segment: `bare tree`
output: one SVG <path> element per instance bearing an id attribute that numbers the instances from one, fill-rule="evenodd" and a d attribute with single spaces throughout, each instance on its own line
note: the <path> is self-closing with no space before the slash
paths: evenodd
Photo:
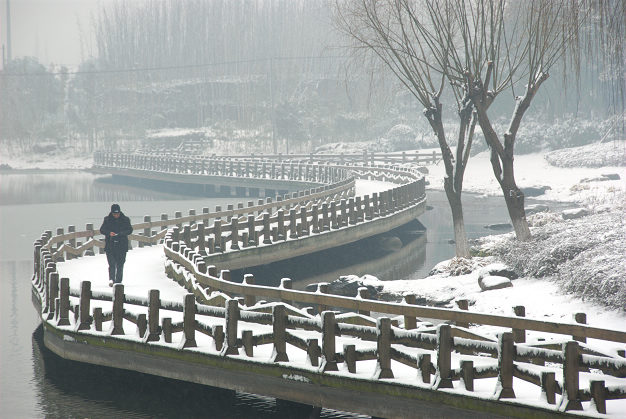
<path id="1" fill-rule="evenodd" d="M 450 82 L 454 77 L 449 71 L 448 49 L 454 48 L 451 36 L 445 40 L 446 33 L 436 31 L 436 27 L 444 22 L 451 22 L 452 10 L 448 10 L 445 15 L 437 16 L 428 13 L 435 10 L 422 9 L 424 5 L 433 6 L 427 2 L 423 3 L 398 0 L 374 0 L 344 1 L 338 0 L 336 4 L 336 20 L 338 29 L 344 31 L 354 42 L 352 46 L 357 53 L 363 53 L 363 59 L 371 52 L 388 67 L 424 108 L 424 114 L 439 144 L 445 169 L 444 188 L 452 213 L 457 257 L 469 257 L 470 253 L 465 229 L 461 197 L 464 175 L 470 154 L 477 119 L 468 90 L 462 83 Z M 443 101 L 443 97 L 456 105 L 456 118 L 452 116 L 458 125 L 456 136 L 445 132 Z M 449 95 L 444 95 L 444 87 L 449 87 Z M 455 152 L 451 147 L 451 143 L 456 143 Z M 434 19 L 441 18 L 441 22 Z"/>
<path id="2" fill-rule="evenodd" d="M 508 210 L 517 238 L 527 241 L 531 236 L 524 210 L 524 195 L 516 184 L 514 170 L 514 150 L 517 133 L 523 118 L 538 90 L 548 77 L 548 71 L 563 55 L 566 46 L 570 45 L 584 17 L 576 1 L 536 0 L 508 3 L 503 0 L 477 0 L 469 1 L 447 0 L 362 0 L 355 2 L 338 3 L 339 23 L 359 46 L 371 50 L 387 65 L 426 108 L 425 114 L 438 138 L 446 167 L 444 185 L 453 213 L 458 219 L 460 197 L 463 175 L 467 161 L 462 149 L 469 154 L 474 125 L 477 121 L 490 148 L 493 172 L 502 189 Z M 440 99 L 444 83 L 448 85 L 456 100 L 459 116 L 459 130 L 456 159 L 452 156 L 440 123 L 441 113 Z M 499 135 L 493 125 L 488 112 L 497 97 L 504 92 L 509 92 L 515 104 L 511 120 L 505 132 Z"/>

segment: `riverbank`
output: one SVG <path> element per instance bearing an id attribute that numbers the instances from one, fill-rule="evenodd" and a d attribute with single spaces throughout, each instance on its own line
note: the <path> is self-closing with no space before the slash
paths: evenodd
<path id="1" fill-rule="evenodd" d="M 550 164 L 544 153 L 516 156 L 517 185 L 546 191 L 536 198 L 573 203 L 579 209 L 561 212 L 543 208 L 535 214 L 527 215 L 534 239 L 523 243 L 516 240 L 513 233 L 487 236 L 471 242 L 474 259 L 465 262 L 454 259 L 441 262 L 427 277 L 396 281 L 379 281 L 375 278 L 353 279 L 392 295 L 415 294 L 420 302 L 446 307 L 456 307 L 456 301 L 467 299 L 472 310 L 511 315 L 513 306 L 524 305 L 528 317 L 570 320 L 574 312 L 585 312 L 591 324 L 622 330 L 626 322 L 626 268 L 623 259 L 626 249 L 625 203 L 626 199 L 626 168 L 622 166 L 589 167 L 579 166 L 587 161 L 598 161 L 597 153 L 607 152 L 601 148 L 624 146 L 618 145 L 604 145 L 595 151 L 587 146 L 560 152 L 573 160 L 556 166 Z M 465 178 L 464 191 L 493 195 L 501 194 L 499 186 L 493 176 L 487 152 L 471 158 Z M 506 264 L 519 278 L 509 281 L 508 287 L 492 290 L 482 290 L 478 279 L 485 276 L 484 267 L 493 263 Z M 428 166 L 430 187 L 437 189 L 442 185 L 443 168 L 441 164 Z"/>

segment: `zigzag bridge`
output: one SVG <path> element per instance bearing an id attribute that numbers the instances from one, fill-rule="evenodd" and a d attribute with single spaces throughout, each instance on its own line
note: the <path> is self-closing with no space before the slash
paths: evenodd
<path id="1" fill-rule="evenodd" d="M 314 418 L 322 407 L 391 418 L 430 417 L 575 417 L 619 414 L 624 405 L 612 401 L 626 398 L 626 361 L 624 355 L 625 332 L 589 326 L 582 321 L 567 323 L 525 318 L 521 310 L 511 317 L 470 311 L 465 303 L 455 310 L 416 305 L 414 295 L 406 295 L 402 302 L 376 301 L 362 287 L 354 298 L 329 294 L 327 284 L 320 284 L 316 292 L 294 290 L 290 279 L 283 279 L 279 287 L 261 286 L 248 274 L 241 283 L 231 281 L 231 270 L 256 266 L 347 244 L 403 226 L 423 213 L 426 201 L 424 178 L 416 168 L 401 163 L 417 163 L 438 158 L 430 154 L 301 155 L 196 157 L 152 154 L 118 154 L 96 153 L 94 171 L 145 181 L 190 185 L 202 194 L 221 193 L 258 198 L 222 209 L 178 212 L 170 219 L 165 213 L 157 220 L 147 215 L 128 238 L 136 247 L 157 246 L 165 253 L 167 275 L 188 290 L 183 301 L 162 301 L 159 289 L 146 289 L 144 296 L 126 295 L 122 283 L 105 292 L 93 290 L 90 280 L 61 277 L 56 263 L 74 258 L 90 258 L 105 247 L 90 223 L 81 232 L 72 227 L 44 232 L 34 245 L 33 301 L 42 318 L 45 346 L 63 358 L 268 396 L 309 408 L 306 414 Z M 371 195 L 355 196 L 355 179 L 378 179 L 396 186 Z M 492 337 L 477 330 L 482 325 L 499 327 L 501 332 Z M 526 342 L 530 332 L 551 338 Z"/>

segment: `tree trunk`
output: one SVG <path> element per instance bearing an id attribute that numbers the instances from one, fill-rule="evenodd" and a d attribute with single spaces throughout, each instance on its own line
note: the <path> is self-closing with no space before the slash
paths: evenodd
<path id="1" fill-rule="evenodd" d="M 513 157 L 507 155 L 501 159 L 492 157 L 491 161 L 494 172 L 501 186 L 509 214 L 517 239 L 521 241 L 527 241 L 531 239 L 531 234 L 525 214 L 524 194 L 517 186 L 514 178 Z M 497 174 L 501 172 L 501 179 Z M 500 159 L 502 165 L 500 167 Z"/>
<path id="2" fill-rule="evenodd" d="M 451 209 L 453 222 L 455 245 L 455 251 L 456 257 L 466 258 L 470 258 L 469 247 L 464 223 L 463 212 L 461 197 L 461 193 L 453 191 L 452 183 L 449 178 L 444 178 L 444 189 Z"/>

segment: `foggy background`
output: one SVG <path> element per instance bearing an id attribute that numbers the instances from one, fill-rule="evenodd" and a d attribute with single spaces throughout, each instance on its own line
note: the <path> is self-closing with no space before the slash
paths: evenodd
<path id="1" fill-rule="evenodd" d="M 216 153 L 350 151 L 350 142 L 355 150 L 394 151 L 438 146 L 415 99 L 382 66 L 353 58 L 346 39 L 333 27 L 333 1 L 277 0 L 140 1 L 2 0 L 0 6 L 3 55 L 0 77 L 0 137 L 2 154 L 85 155 L 98 149 L 121 150 L 174 150 L 207 154 Z M 587 60 L 577 80 L 563 66 L 556 69 L 540 91 L 520 130 L 517 151 L 523 153 L 613 140 L 623 135 L 623 100 L 613 87 L 619 72 L 600 60 Z M 503 94 L 502 105 L 492 107 L 495 122 L 505 126 L 512 112 L 510 98 Z M 443 110 L 452 121 L 450 131 L 456 129 L 454 106 Z M 7 6 L 11 6 L 10 43 L 8 37 Z M 484 141 L 475 141 L 474 152 L 486 149 Z"/>

